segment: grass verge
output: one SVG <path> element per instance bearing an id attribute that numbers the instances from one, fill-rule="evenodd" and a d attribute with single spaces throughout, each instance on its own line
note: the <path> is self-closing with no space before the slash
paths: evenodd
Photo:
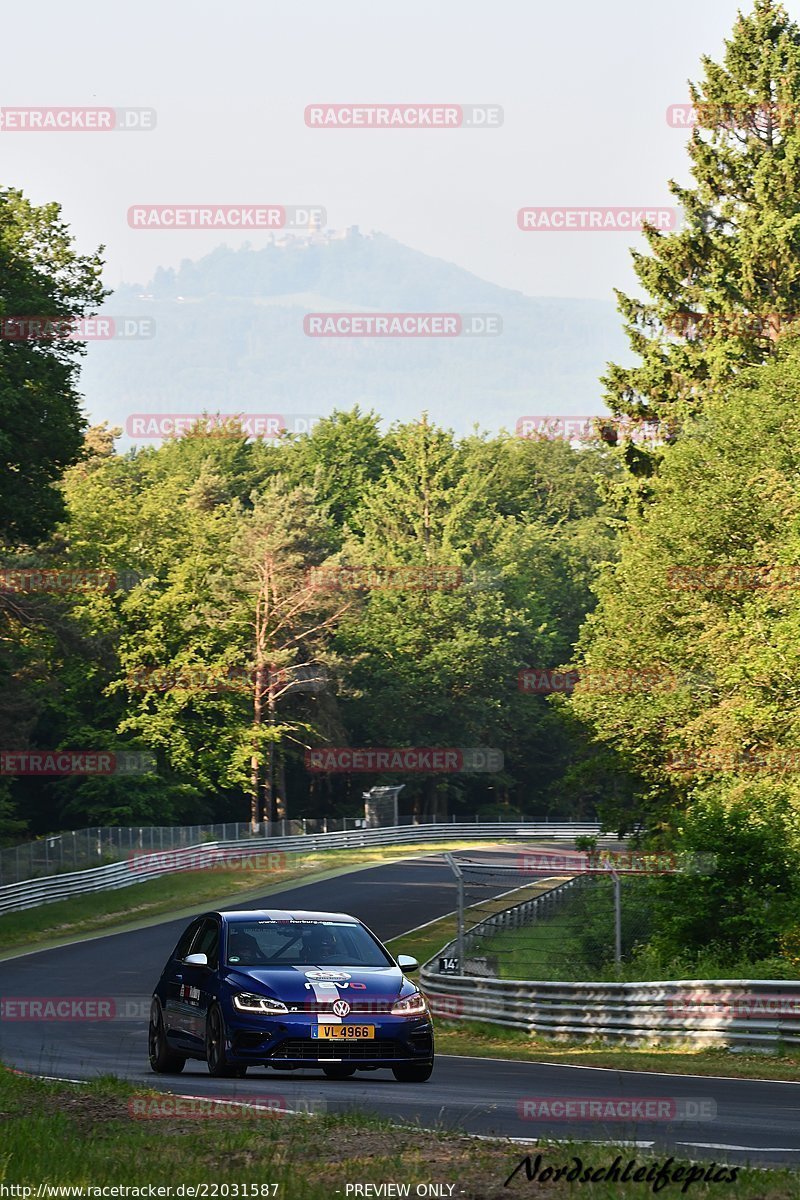
<path id="1" fill-rule="evenodd" d="M 475 955 L 495 955 L 500 978 L 531 980 L 544 979 L 568 982 L 590 979 L 601 982 L 634 982 L 661 979 L 707 978 L 796 979 L 798 970 L 793 963 L 777 956 L 756 961 L 722 959 L 709 951 L 699 959 L 663 960 L 646 947 L 640 947 L 625 961 L 618 965 L 609 959 L 613 945 L 613 910 L 600 911 L 601 895 L 594 911 L 585 909 L 586 897 L 580 894 L 572 900 L 568 898 L 565 909 L 533 924 L 493 932 L 474 945 Z M 623 919 L 623 941 L 625 945 L 625 923 Z"/>
<path id="2" fill-rule="evenodd" d="M 401 953 L 413 955 L 421 964 L 429 959 L 456 937 L 457 929 L 456 914 L 452 913 L 446 916 L 392 940 L 386 943 L 395 955 Z M 478 904 L 466 909 L 466 913 L 478 912 L 481 919 L 549 890 L 564 881 L 563 877 L 539 880 L 515 890 L 513 895 L 483 899 Z"/>
<path id="3" fill-rule="evenodd" d="M 205 1197 L 276 1197 L 280 1200 L 330 1200 L 331 1196 L 381 1195 L 363 1185 L 408 1184 L 412 1197 L 419 1185 L 439 1185 L 436 1195 L 467 1200 L 500 1200 L 505 1197 L 574 1195 L 573 1183 L 540 1176 L 549 1168 L 572 1167 L 579 1157 L 581 1171 L 603 1171 L 620 1153 L 620 1170 L 635 1159 L 635 1169 L 655 1171 L 668 1158 L 631 1148 L 532 1141 L 526 1145 L 399 1126 L 356 1113 L 307 1117 L 283 1115 L 249 1115 L 243 1108 L 218 1107 L 228 1113 L 221 1119 L 160 1115 L 175 1098 L 106 1078 L 81 1087 L 34 1080 L 0 1069 L 0 1184 L 32 1191 L 2 1191 L 22 1198 L 48 1195 L 44 1185 L 135 1188 L 160 1187 L 205 1187 Z M 716 1167 L 719 1182 L 694 1182 L 688 1192 L 695 1199 L 735 1197 L 739 1200 L 796 1200 L 800 1195 L 800 1176 L 788 1170 L 740 1170 L 731 1182 L 728 1168 Z M 651 1194 L 652 1183 L 599 1181 L 579 1185 L 579 1195 L 594 1200 Z M 679 1195 L 690 1167 L 688 1161 L 672 1160 L 670 1170 L 684 1173 L 658 1192 L 664 1197 Z M 528 1180 L 524 1168 L 503 1186 L 527 1154 L 538 1171 L 535 1180 Z M 135 1103 L 151 1114 L 149 1119 L 134 1118 Z"/>

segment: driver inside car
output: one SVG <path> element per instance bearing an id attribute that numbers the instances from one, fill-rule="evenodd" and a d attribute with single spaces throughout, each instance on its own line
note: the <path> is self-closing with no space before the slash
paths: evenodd
<path id="1" fill-rule="evenodd" d="M 341 956 L 341 948 L 335 933 L 330 927 L 318 926 L 303 933 L 303 949 L 305 961 L 317 965 L 334 962 Z"/>
<path id="2" fill-rule="evenodd" d="M 266 960 L 255 937 L 239 929 L 233 928 L 230 932 L 228 953 L 230 961 L 236 961 L 244 965 L 253 965 Z"/>

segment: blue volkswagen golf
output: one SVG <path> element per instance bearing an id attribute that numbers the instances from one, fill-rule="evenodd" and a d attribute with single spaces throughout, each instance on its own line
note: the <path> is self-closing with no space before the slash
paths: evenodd
<path id="1" fill-rule="evenodd" d="M 403 974 L 419 968 L 415 959 L 401 954 L 396 961 L 365 924 L 347 914 L 274 910 L 209 912 L 193 920 L 181 937 L 163 971 L 152 998 L 149 1032 L 149 1061 L 155 1073 L 181 1072 L 188 1058 L 205 1060 L 212 1076 L 243 1076 L 249 1066 L 271 1066 L 281 1071 L 318 1066 L 330 1078 L 345 1079 L 359 1070 L 391 1069 L 398 1082 L 424 1082 L 431 1076 L 434 1060 L 433 1027 L 425 997 Z"/>

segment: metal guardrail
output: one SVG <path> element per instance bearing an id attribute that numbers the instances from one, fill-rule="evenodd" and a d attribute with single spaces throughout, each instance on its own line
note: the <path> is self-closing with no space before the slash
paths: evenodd
<path id="1" fill-rule="evenodd" d="M 435 1015 L 454 1020 L 477 1020 L 559 1039 L 621 1042 L 637 1046 L 668 1042 L 686 1045 L 776 1049 L 781 1044 L 800 1045 L 800 981 L 731 979 L 642 982 L 566 982 L 506 980 L 479 975 L 453 974 L 438 971 L 439 959 L 453 958 L 456 944 L 454 940 L 423 965 L 419 979 Z M 580 877 L 495 914 L 464 933 L 465 949 L 490 928 L 516 927 L 557 906 L 560 896 L 580 882 Z"/>
<path id="2" fill-rule="evenodd" d="M 465 822 L 389 827 L 283 837 L 248 838 L 204 843 L 163 852 L 134 850 L 127 860 L 99 867 L 23 881 L 0 887 L 0 914 L 31 908 L 77 895 L 120 888 L 175 872 L 206 869 L 237 863 L 244 865 L 259 857 L 321 850 L 385 846 L 409 843 L 480 839 L 535 838 L 570 839 L 582 834 L 599 835 L 598 823 L 585 823 Z"/>
<path id="3" fill-rule="evenodd" d="M 450 1019 L 484 1021 L 555 1038 L 606 1040 L 635 1045 L 675 1042 L 691 1045 L 777 1048 L 778 1044 L 800 1045 L 800 982 L 773 980 L 700 980 L 627 983 L 565 983 L 500 980 L 491 978 L 441 975 L 425 967 L 420 980 L 436 1014 Z"/>
<path id="4" fill-rule="evenodd" d="M 262 823 L 253 828 L 248 821 L 180 826 L 99 826 L 49 834 L 30 842 L 0 848 L 0 886 L 59 873 L 75 872 L 125 860 L 133 853 L 143 851 L 162 852 L 206 844 L 233 841 L 261 841 L 266 837 L 281 837 L 352 831 L 379 826 L 365 817 L 311 818 L 303 817 Z M 410 816 L 402 816 L 391 825 L 419 826 Z"/>

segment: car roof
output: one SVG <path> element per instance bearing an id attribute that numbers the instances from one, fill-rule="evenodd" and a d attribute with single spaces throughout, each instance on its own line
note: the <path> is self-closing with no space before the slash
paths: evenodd
<path id="1" fill-rule="evenodd" d="M 216 914 L 225 922 L 242 919 L 253 921 L 302 921 L 306 920 L 321 921 L 333 921 L 354 924 L 361 924 L 360 920 L 348 914 L 307 910 L 263 909 L 257 910 L 219 910 Z"/>

